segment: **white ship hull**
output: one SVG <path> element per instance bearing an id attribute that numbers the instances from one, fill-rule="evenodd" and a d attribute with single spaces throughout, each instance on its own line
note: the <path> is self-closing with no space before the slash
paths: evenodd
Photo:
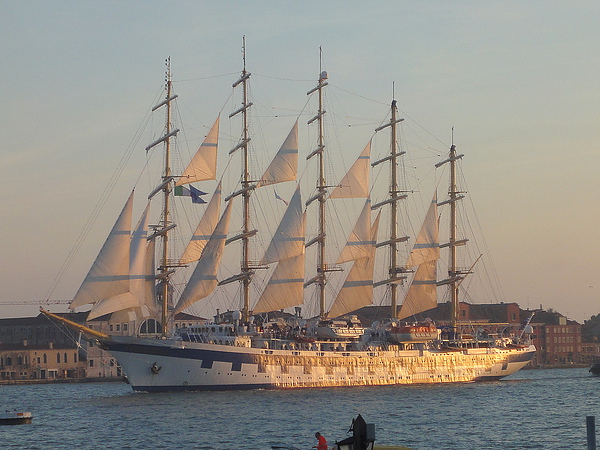
<path id="1" fill-rule="evenodd" d="M 450 352 L 431 350 L 320 351 L 274 350 L 179 341 L 128 337 L 114 337 L 101 343 L 118 360 L 134 390 L 143 391 L 214 390 L 247 389 L 258 389 L 385 385 L 389 385 L 497 380 L 516 372 L 527 364 L 535 353 L 535 346 L 519 348 L 476 348 Z"/>

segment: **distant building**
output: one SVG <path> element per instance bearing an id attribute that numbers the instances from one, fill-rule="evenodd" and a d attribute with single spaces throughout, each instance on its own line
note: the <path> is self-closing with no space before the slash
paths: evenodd
<path id="1" fill-rule="evenodd" d="M 537 310 L 531 324 L 533 328 L 532 340 L 537 349 L 537 360 L 539 364 L 546 364 L 550 365 L 580 363 L 588 363 L 588 357 L 583 352 L 581 328 L 580 324 L 567 318 L 559 313 L 551 311 Z"/>
<path id="2" fill-rule="evenodd" d="M 78 334 L 61 325 L 59 326 L 51 322 L 41 314 L 36 317 L 0 319 L 0 380 L 22 380 L 84 378 L 86 374 L 85 340 L 82 347 Z M 65 314 L 69 319 L 82 324 L 86 314 Z"/>

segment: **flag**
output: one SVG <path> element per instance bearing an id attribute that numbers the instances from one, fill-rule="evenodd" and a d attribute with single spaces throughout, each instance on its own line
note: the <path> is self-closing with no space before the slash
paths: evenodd
<path id="1" fill-rule="evenodd" d="M 199 190 L 190 185 L 189 187 L 191 195 L 192 203 L 196 203 L 200 204 L 207 203 L 204 199 L 201 198 L 202 195 L 206 195 L 208 193 Z"/>
<path id="2" fill-rule="evenodd" d="M 207 193 L 199 190 L 190 185 L 189 188 L 182 186 L 175 186 L 174 191 L 174 196 L 186 196 L 191 197 L 192 202 L 200 204 L 206 203 L 206 201 L 200 197 L 203 195 L 206 195 Z"/>
<path id="3" fill-rule="evenodd" d="M 274 191 L 275 198 L 279 200 L 280 200 L 286 204 L 286 206 L 290 206 L 289 205 L 288 201 L 287 201 L 278 195 L 276 191 Z"/>

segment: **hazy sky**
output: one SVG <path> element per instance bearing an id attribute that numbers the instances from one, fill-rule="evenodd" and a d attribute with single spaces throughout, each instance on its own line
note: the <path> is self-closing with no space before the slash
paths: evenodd
<path id="1" fill-rule="evenodd" d="M 320 45 L 333 90 L 355 98 L 344 105 L 347 121 L 357 123 L 369 115 L 375 124 L 386 116 L 393 81 L 400 111 L 433 136 L 442 150 L 450 143 L 450 129 L 455 126 L 455 142 L 463 154 L 469 186 L 506 301 L 515 301 L 525 308 L 553 308 L 580 322 L 600 312 L 600 241 L 596 228 L 600 223 L 600 182 L 596 173 L 600 165 L 600 3 L 589 1 L 386 1 L 370 2 L 348 1 L 5 1 L 0 2 L 0 46 L 2 90 L 0 163 L 2 226 L 0 235 L 1 269 L 0 317 L 34 314 L 37 308 L 24 308 L 13 303 L 44 300 L 126 149 L 134 144 L 142 158 L 147 141 L 136 143 L 136 129 L 162 88 L 165 58 L 170 55 L 178 91 L 190 116 L 198 118 L 197 136 L 203 135 L 227 100 L 231 85 L 241 70 L 241 39 L 246 35 L 248 67 L 256 82 L 257 94 L 275 104 L 301 109 L 318 76 Z M 74 263 L 50 294 L 53 299 L 71 299 L 124 201 L 136 172 L 132 170 L 131 176 L 116 188 Z M 373 132 L 369 127 L 356 150 L 357 155 Z M 287 92 L 277 91 L 287 79 Z"/>

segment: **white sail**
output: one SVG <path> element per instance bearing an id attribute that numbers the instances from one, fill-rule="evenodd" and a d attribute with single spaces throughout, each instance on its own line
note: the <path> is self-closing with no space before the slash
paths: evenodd
<path id="1" fill-rule="evenodd" d="M 71 310 L 83 305 L 93 304 L 112 297 L 116 297 L 129 292 L 130 286 L 129 280 L 130 258 L 130 240 L 133 196 L 132 192 L 97 257 L 70 305 Z"/>
<path id="2" fill-rule="evenodd" d="M 199 259 L 201 254 L 217 224 L 220 214 L 221 192 L 221 184 L 220 181 L 203 215 L 180 260 L 182 264 L 189 264 Z"/>
<path id="3" fill-rule="evenodd" d="M 304 274 L 305 253 L 302 254 L 288 258 L 279 262 L 265 289 L 261 295 L 253 310 L 254 314 L 280 310 L 289 307 L 303 304 Z"/>
<path id="4" fill-rule="evenodd" d="M 291 181 L 296 180 L 298 160 L 298 121 L 296 121 L 289 134 L 279 150 L 258 183 L 257 187 L 265 186 L 282 182 Z"/>
<path id="5" fill-rule="evenodd" d="M 397 318 L 402 319 L 436 307 L 437 305 L 437 283 L 436 279 L 437 265 L 437 261 L 428 261 L 419 265 Z"/>
<path id="6" fill-rule="evenodd" d="M 146 247 L 148 232 L 148 215 L 150 204 L 148 203 L 130 239 L 129 292 L 103 299 L 94 304 L 88 316 L 88 321 L 110 313 L 138 307 L 146 302 L 144 298 L 147 293 L 146 286 L 148 282 L 146 271 Z"/>
<path id="7" fill-rule="evenodd" d="M 429 261 L 437 261 L 440 257 L 439 234 L 439 223 L 437 209 L 437 195 L 434 195 L 427 214 L 416 241 L 414 246 L 409 256 L 407 267 L 413 267 Z"/>
<path id="8" fill-rule="evenodd" d="M 145 209 L 131 237 L 130 264 L 130 291 L 135 299 L 135 305 L 122 308 L 124 302 L 117 302 L 115 298 L 102 301 L 92 307 L 88 320 L 112 312 L 110 322 L 120 323 L 139 320 L 157 315 L 157 308 L 155 282 L 155 264 L 154 260 L 155 240 L 148 241 L 148 219 L 150 202 Z"/>
<path id="9" fill-rule="evenodd" d="M 377 239 L 380 215 L 379 213 L 373 224 L 370 235 L 372 243 L 369 249 L 369 255 L 354 262 L 337 296 L 328 313 L 328 317 L 337 317 L 371 304 L 373 300 L 373 275 L 375 260 L 375 243 Z"/>
<path id="10" fill-rule="evenodd" d="M 182 311 L 194 303 L 209 295 L 217 287 L 217 271 L 223 252 L 228 231 L 231 214 L 231 210 L 233 202 L 230 201 L 227 206 L 212 235 L 204 249 L 200 258 L 173 312 L 174 315 Z"/>
<path id="11" fill-rule="evenodd" d="M 371 254 L 372 247 L 375 243 L 370 239 L 371 231 L 370 217 L 371 209 L 371 203 L 370 199 L 367 199 L 359 217 L 337 261 L 337 264 L 341 264 L 347 262 L 367 257 Z"/>
<path id="12" fill-rule="evenodd" d="M 335 189 L 331 192 L 330 198 L 363 198 L 369 196 L 369 179 L 371 142 L 369 142 L 363 151 L 359 156 L 353 165 Z"/>
<path id="13" fill-rule="evenodd" d="M 302 206 L 300 190 L 298 186 L 270 243 L 261 262 L 263 264 L 279 263 L 268 282 L 253 310 L 254 314 L 273 311 L 303 304 L 305 249 L 304 244 L 306 213 L 302 214 Z"/>
<path id="14" fill-rule="evenodd" d="M 298 186 L 287 207 L 283 217 L 269 245 L 260 264 L 268 264 L 303 254 L 305 253 L 304 238 L 304 225 L 301 196 L 299 186 Z"/>
<path id="15" fill-rule="evenodd" d="M 220 116 L 218 117 L 203 142 L 175 185 L 179 186 L 199 181 L 212 180 L 216 180 L 217 164 L 217 151 L 218 145 L 219 123 Z"/>

